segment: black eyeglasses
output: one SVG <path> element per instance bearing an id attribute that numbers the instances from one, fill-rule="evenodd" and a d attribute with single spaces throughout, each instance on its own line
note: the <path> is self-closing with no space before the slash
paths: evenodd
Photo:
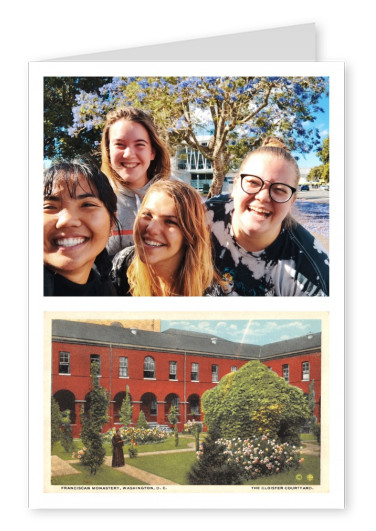
<path id="1" fill-rule="evenodd" d="M 284 203 L 290 200 L 292 196 L 296 191 L 296 188 L 290 186 L 284 183 L 275 182 L 269 184 L 269 195 L 272 200 L 278 203 Z M 254 195 L 261 191 L 267 181 L 265 181 L 261 178 L 257 176 L 245 174 L 240 174 L 241 182 L 241 187 L 244 192 L 250 195 Z"/>

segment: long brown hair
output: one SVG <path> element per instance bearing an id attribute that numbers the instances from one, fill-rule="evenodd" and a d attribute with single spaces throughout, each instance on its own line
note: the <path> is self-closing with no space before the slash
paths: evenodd
<path id="1" fill-rule="evenodd" d="M 215 280 L 220 282 L 218 275 L 214 271 L 213 265 L 210 232 L 206 222 L 205 209 L 199 194 L 192 186 L 180 181 L 163 180 L 157 182 L 150 187 L 145 195 L 134 224 L 135 256 L 127 272 L 128 280 L 130 287 L 130 293 L 134 296 L 172 295 L 187 296 L 202 296 L 204 292 Z M 161 288 L 151 265 L 141 261 L 138 248 L 142 243 L 139 227 L 139 219 L 141 215 L 143 206 L 153 192 L 160 192 L 164 193 L 173 199 L 179 226 L 184 238 L 185 252 L 179 269 L 170 286 Z"/>
<path id="2" fill-rule="evenodd" d="M 160 136 L 156 127 L 150 115 L 140 109 L 128 106 L 116 109 L 107 114 L 105 126 L 102 133 L 101 148 L 102 163 L 101 170 L 110 180 L 115 190 L 118 190 L 119 180 L 119 176 L 113 169 L 110 161 L 109 134 L 111 126 L 119 120 L 125 120 L 138 123 L 146 129 L 149 135 L 151 144 L 155 152 L 155 158 L 150 163 L 147 173 L 147 177 L 150 181 L 152 178 L 161 179 L 169 179 L 171 167 L 170 160 L 170 154 L 168 148 Z"/>

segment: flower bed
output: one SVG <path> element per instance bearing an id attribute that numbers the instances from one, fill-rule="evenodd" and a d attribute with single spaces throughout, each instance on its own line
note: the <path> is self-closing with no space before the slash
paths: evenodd
<path id="1" fill-rule="evenodd" d="M 222 448 L 225 456 L 227 456 L 227 463 L 237 466 L 241 475 L 246 479 L 254 479 L 263 476 L 274 474 L 292 468 L 297 468 L 305 460 L 300 457 L 300 449 L 286 443 L 280 444 L 264 435 L 263 436 L 250 438 L 245 440 L 237 439 L 228 440 L 224 439 L 217 439 L 216 444 Z M 197 453 L 198 460 L 202 454 L 202 447 Z"/>
<path id="2" fill-rule="evenodd" d="M 123 427 L 119 429 L 120 435 L 121 435 L 125 444 L 135 442 L 138 444 L 155 443 L 162 442 L 168 439 L 169 434 L 157 428 L 139 428 L 131 427 L 125 428 Z M 116 432 L 116 428 L 112 428 L 102 435 L 103 439 L 106 441 L 112 442 L 111 441 Z"/>

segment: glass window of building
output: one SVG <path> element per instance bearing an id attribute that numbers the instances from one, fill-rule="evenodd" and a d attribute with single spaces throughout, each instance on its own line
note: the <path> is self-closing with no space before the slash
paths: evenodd
<path id="1" fill-rule="evenodd" d="M 70 374 L 70 353 L 68 352 L 63 351 L 59 352 L 59 374 Z"/>
<path id="2" fill-rule="evenodd" d="M 126 357 L 120 357 L 119 360 L 119 377 L 123 378 L 127 378 L 128 376 L 128 358 Z"/>

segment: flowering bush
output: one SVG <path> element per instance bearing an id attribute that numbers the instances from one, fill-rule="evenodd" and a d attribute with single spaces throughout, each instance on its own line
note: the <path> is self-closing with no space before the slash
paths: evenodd
<path id="1" fill-rule="evenodd" d="M 162 442 L 170 436 L 165 432 L 156 428 L 150 429 L 146 428 L 128 427 L 123 427 L 119 429 L 121 437 L 125 443 L 130 443 L 133 441 L 139 444 L 153 443 Z M 116 428 L 112 428 L 102 435 L 103 439 L 106 441 L 112 442 L 111 441 L 116 432 Z"/>
<path id="2" fill-rule="evenodd" d="M 244 440 L 239 438 L 229 439 L 220 439 L 216 440 L 216 444 L 223 450 L 223 454 L 227 457 L 227 463 L 238 467 L 242 476 L 246 479 L 254 479 L 262 476 L 274 474 L 292 468 L 297 468 L 305 460 L 300 457 L 299 449 L 286 443 L 279 443 L 265 435 L 258 437 L 254 437 Z M 197 458 L 200 459 L 203 454 L 202 447 L 197 453 Z"/>
<path id="3" fill-rule="evenodd" d="M 85 446 L 82 449 L 77 452 L 74 451 L 72 454 L 72 458 L 75 459 L 75 458 L 82 459 L 84 456 L 87 449 Z"/>
<path id="4" fill-rule="evenodd" d="M 195 434 L 197 430 L 200 433 L 202 430 L 202 424 L 201 422 L 197 422 L 194 420 L 188 420 L 188 421 L 185 425 L 184 423 L 183 433 Z"/>

